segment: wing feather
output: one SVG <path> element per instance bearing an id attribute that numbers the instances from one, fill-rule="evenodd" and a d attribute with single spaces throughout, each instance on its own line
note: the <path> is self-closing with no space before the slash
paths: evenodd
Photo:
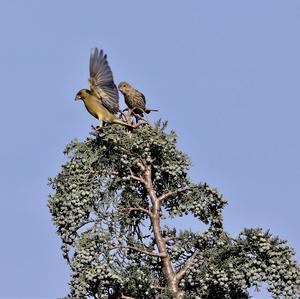
<path id="1" fill-rule="evenodd" d="M 92 48 L 91 50 L 89 70 L 90 72 L 90 76 L 89 80 L 91 89 L 97 96 L 101 102 L 104 107 L 108 109 L 112 113 L 117 113 L 119 110 L 119 97 L 118 90 L 115 84 L 114 85 L 113 75 L 107 60 L 107 56 L 102 49 L 99 52 L 98 48 Z"/>

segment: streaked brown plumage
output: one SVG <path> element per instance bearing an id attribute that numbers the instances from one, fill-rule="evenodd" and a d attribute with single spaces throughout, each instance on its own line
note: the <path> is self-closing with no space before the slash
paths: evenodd
<path id="1" fill-rule="evenodd" d="M 146 108 L 146 101 L 145 97 L 142 93 L 135 89 L 128 83 L 124 81 L 123 81 L 119 83 L 118 88 L 120 91 L 124 96 L 125 102 L 129 109 L 133 109 L 135 113 L 142 114 L 144 113 L 142 112 L 149 113 L 152 111 L 157 111 L 159 110 L 155 110 Z"/>

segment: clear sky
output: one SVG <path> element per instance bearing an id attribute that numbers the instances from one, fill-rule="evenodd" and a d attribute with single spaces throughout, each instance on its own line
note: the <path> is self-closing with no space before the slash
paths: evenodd
<path id="1" fill-rule="evenodd" d="M 47 177 L 56 175 L 65 159 L 62 153 L 65 145 L 73 138 L 85 139 L 92 125 L 97 123 L 74 98 L 79 89 L 87 87 L 89 51 L 91 47 L 102 47 L 107 54 L 116 83 L 125 79 L 146 95 L 149 106 L 160 110 L 152 119 L 160 117 L 169 120 L 169 127 L 178 131 L 179 146 L 193 161 L 191 176 L 196 181 L 205 181 L 219 190 L 230 203 L 224 213 L 225 229 L 235 236 L 245 227 L 262 227 L 287 240 L 295 249 L 300 260 L 299 212 L 300 150 L 300 1 L 255 0 L 249 1 L 173 1 L 133 1 L 18 0 L 4 1 L 0 2 L 0 27 L 1 41 L 0 54 L 1 104 L 0 130 L 1 136 L 1 197 L 0 220 L 1 235 L 0 258 L 0 298 L 56 298 L 67 294 L 69 270 L 60 253 L 60 241 L 56 235 L 47 206 L 47 195 L 51 191 L 47 185 Z M 253 298 L 263 298 L 258 293 Z M 122 108 L 124 103 L 120 96 Z"/>

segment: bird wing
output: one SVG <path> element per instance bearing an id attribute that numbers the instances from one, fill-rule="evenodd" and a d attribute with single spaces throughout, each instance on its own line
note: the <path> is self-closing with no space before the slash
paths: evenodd
<path id="1" fill-rule="evenodd" d="M 90 63 L 89 68 L 90 76 L 89 81 L 92 93 L 93 91 L 101 102 L 102 105 L 112 113 L 117 113 L 119 110 L 119 97 L 118 90 L 113 80 L 113 75 L 107 60 L 107 54 L 104 55 L 102 48 L 99 52 L 98 48 L 92 48 L 90 58 Z"/>

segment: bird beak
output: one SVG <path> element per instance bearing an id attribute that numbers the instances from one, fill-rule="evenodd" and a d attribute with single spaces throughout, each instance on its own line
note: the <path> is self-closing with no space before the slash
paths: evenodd
<path id="1" fill-rule="evenodd" d="M 76 101 L 81 100 L 81 99 L 77 94 L 74 100 Z"/>

